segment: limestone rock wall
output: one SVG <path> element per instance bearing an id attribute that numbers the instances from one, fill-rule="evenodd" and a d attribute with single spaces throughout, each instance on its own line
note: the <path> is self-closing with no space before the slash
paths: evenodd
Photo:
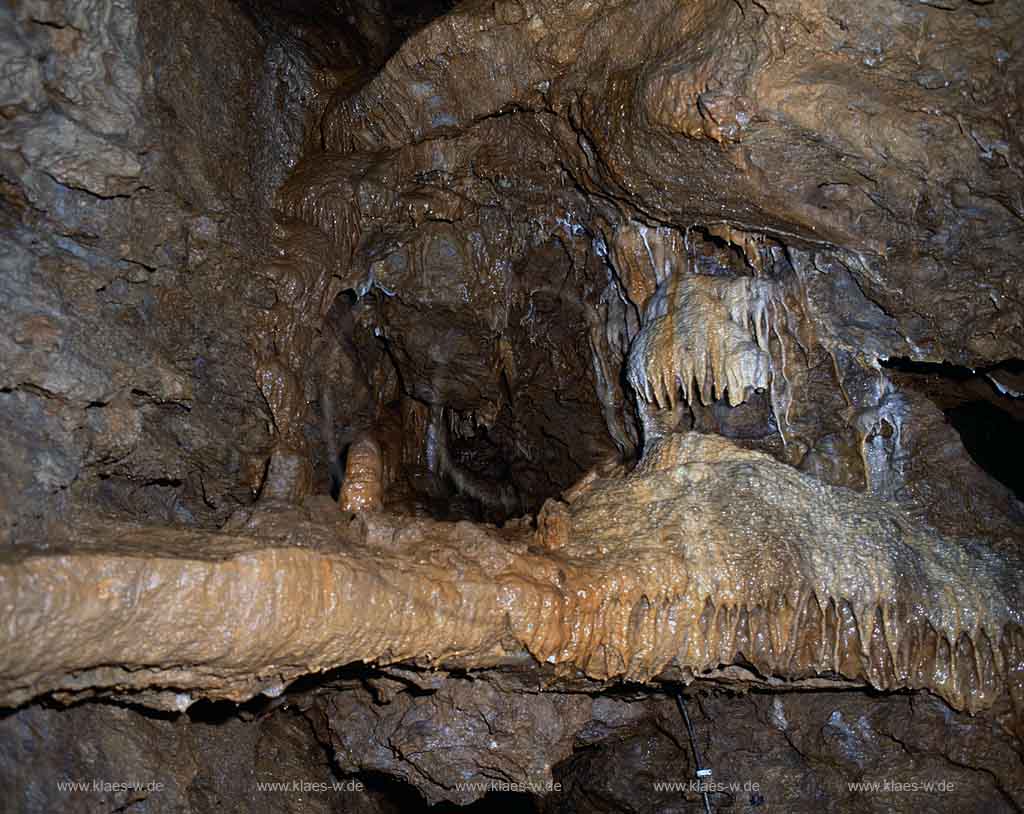
<path id="1" fill-rule="evenodd" d="M 272 193 L 303 148 L 319 91 L 331 85 L 317 63 L 330 57 L 284 25 L 267 26 L 239 4 L 110 0 L 97 3 L 29 0 L 0 9 L 0 177 L 2 248 L 0 291 L 5 316 L 0 333 L 0 448 L 5 462 L 0 478 L 4 504 L 0 535 L 5 541 L 40 534 L 79 502 L 167 522 L 202 525 L 220 522 L 237 506 L 250 501 L 260 481 L 269 443 L 267 407 L 255 381 L 248 328 L 275 295 L 252 268 L 269 247 Z"/>

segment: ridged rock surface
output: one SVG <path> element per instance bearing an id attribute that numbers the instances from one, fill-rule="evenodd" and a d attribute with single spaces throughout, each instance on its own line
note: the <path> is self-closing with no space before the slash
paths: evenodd
<path id="1" fill-rule="evenodd" d="M 593 478 L 574 493 L 569 536 L 559 547 L 538 545 L 521 524 L 505 528 L 374 515 L 340 515 L 332 503 L 315 501 L 303 510 L 270 507 L 236 519 L 220 534 L 82 522 L 63 543 L 44 549 L 8 548 L 0 565 L 0 704 L 17 704 L 54 690 L 66 698 L 94 691 L 130 695 L 156 707 L 183 708 L 199 697 L 245 699 L 261 691 L 275 696 L 295 677 L 357 661 L 485 667 L 523 660 L 526 651 L 566 683 L 579 679 L 648 681 L 667 671 L 688 680 L 734 663 L 763 678 L 857 681 L 882 689 L 929 688 L 955 707 L 972 711 L 1011 702 L 1021 709 L 1024 648 L 1018 563 L 992 554 L 982 543 L 942 538 L 867 496 L 822 484 L 760 453 L 746 452 L 721 439 L 691 433 L 654 446 L 635 472 L 623 478 Z"/>

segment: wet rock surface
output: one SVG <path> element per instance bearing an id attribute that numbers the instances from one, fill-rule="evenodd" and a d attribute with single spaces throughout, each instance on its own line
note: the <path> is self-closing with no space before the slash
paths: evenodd
<path id="1" fill-rule="evenodd" d="M 321 702 L 321 708 L 337 767 L 347 773 L 372 771 L 394 776 L 418 789 L 430 805 L 445 800 L 465 805 L 483 797 L 489 789 L 500 790 L 504 784 L 543 792 L 553 788 L 552 768 L 572 754 L 577 731 L 590 721 L 592 699 L 584 694 L 543 693 L 534 681 L 521 688 L 513 676 L 503 681 L 489 676 L 428 680 L 409 685 L 406 675 L 370 680 L 365 689 L 334 695 Z"/>
<path id="2" fill-rule="evenodd" d="M 561 523 L 549 509 L 537 535 L 517 523 L 505 529 L 387 515 L 341 513 L 330 499 L 312 500 L 303 510 L 270 503 L 236 516 L 221 534 L 117 525 L 100 517 L 50 548 L 10 548 L 0 561 L 0 599 L 7 609 L 0 686 L 6 703 L 20 703 L 54 690 L 69 698 L 88 692 L 139 693 L 137 701 L 179 710 L 201 697 L 244 699 L 308 673 L 355 661 L 396 662 L 420 657 L 435 665 L 481 667 L 524 656 L 554 667 L 555 678 L 648 681 L 668 670 L 693 678 L 736 663 L 756 676 L 862 682 L 880 689 L 924 688 L 969 711 L 999 707 L 1012 728 L 1019 725 L 1022 696 L 1019 562 L 978 540 L 941 538 L 898 512 L 856 492 L 823 484 L 761 453 L 746 451 L 723 439 L 691 433 L 653 444 L 632 475 L 588 480 L 576 490 Z"/>
<path id="3" fill-rule="evenodd" d="M 629 0 L 625 2 L 325 0 L 20 0 L 0 10 L 0 655 L 0 795 L 16 811 L 445 811 L 449 805 L 513 811 L 695 811 L 704 805 L 697 791 L 654 784 L 691 780 L 697 765 L 669 689 L 689 684 L 698 746 L 721 788 L 708 801 L 718 811 L 1021 811 L 1024 674 L 1021 591 L 1024 296 L 1017 258 L 1024 233 L 1022 15 L 1012 2 Z M 58 788 L 57 779 L 159 781 L 162 791 Z M 339 780 L 360 782 L 359 791 L 310 791 Z M 263 780 L 306 787 L 266 793 Z"/>
<path id="4" fill-rule="evenodd" d="M 327 755 L 314 737 L 309 722 L 297 716 L 279 715 L 250 724 L 235 718 L 218 722 L 216 711 L 208 721 L 200 717 L 147 717 L 136 710 L 88 703 L 63 711 L 33 707 L 0 720 L 3 736 L 0 751 L 0 775 L 5 783 L 5 810 L 87 812 L 108 811 L 203 812 L 223 811 L 314 812 L 348 811 L 363 814 L 381 814 L 398 810 L 368 791 L 366 785 L 334 776 Z"/>
<path id="5" fill-rule="evenodd" d="M 1020 753 L 984 724 L 948 718 L 942 703 L 922 697 L 869 698 L 858 693 L 816 693 L 804 695 L 702 696 L 688 702 L 703 764 L 714 771 L 705 784 L 713 811 L 838 811 L 843 812 L 930 811 L 1017 811 L 1021 804 Z M 578 737 L 578 751 L 555 771 L 564 791 L 545 800 L 544 811 L 597 811 L 678 812 L 702 810 L 701 792 L 693 781 L 692 754 L 676 708 L 672 701 L 648 702 L 632 720 L 593 721 Z M 922 792 L 926 783 L 943 792 Z"/>

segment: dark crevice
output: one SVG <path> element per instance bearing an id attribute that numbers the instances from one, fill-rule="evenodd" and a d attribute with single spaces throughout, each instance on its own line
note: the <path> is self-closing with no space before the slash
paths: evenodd
<path id="1" fill-rule="evenodd" d="M 1024 455 L 1024 413 L 1016 399 L 1001 394 L 992 381 L 991 376 L 1001 372 L 1017 375 L 1024 369 L 1024 362 L 1014 359 L 980 370 L 945 362 L 931 363 L 902 358 L 894 358 L 881 363 L 902 383 L 927 395 L 943 412 L 948 422 L 958 433 L 965 448 L 975 463 L 991 476 L 1013 491 L 1017 498 L 1024 500 L 1024 473 L 1018 464 Z"/>
<path id="2" fill-rule="evenodd" d="M 378 68 L 397 51 L 403 42 L 434 19 L 450 11 L 456 4 L 455 0 L 380 0 L 374 4 L 345 0 L 241 0 L 240 4 L 264 36 L 271 40 L 289 36 L 307 39 L 311 32 L 316 32 L 316 43 L 309 49 L 322 64 L 344 64 L 343 54 L 356 55 L 366 68 Z"/>
<path id="3" fill-rule="evenodd" d="M 377 796 L 383 797 L 404 814 L 419 814 L 419 812 L 434 814 L 462 814 L 466 812 L 473 814 L 533 814 L 539 810 L 535 798 L 527 794 L 504 792 L 490 792 L 478 801 L 468 806 L 461 806 L 451 803 L 443 802 L 430 806 L 414 787 L 386 774 L 365 771 L 357 776 L 364 783 L 368 791 Z M 497 786 L 501 781 L 494 781 Z"/>
<path id="4" fill-rule="evenodd" d="M 947 362 L 929 362 L 913 360 L 905 357 L 893 357 L 881 361 L 881 366 L 886 369 L 908 374 L 938 376 L 956 381 L 963 381 L 978 376 L 978 371 L 968 367 Z"/>
<path id="5" fill-rule="evenodd" d="M 177 488 L 183 484 L 183 480 L 179 478 L 164 477 L 146 480 L 142 485 L 144 487 L 156 486 Z"/>
<path id="6" fill-rule="evenodd" d="M 1024 471 L 1019 463 L 1024 459 L 1024 422 L 1014 419 L 1010 414 L 987 401 L 981 400 L 963 404 L 943 412 L 959 434 L 964 446 L 975 462 L 990 475 L 1012 490 L 1019 499 L 1024 500 Z"/>

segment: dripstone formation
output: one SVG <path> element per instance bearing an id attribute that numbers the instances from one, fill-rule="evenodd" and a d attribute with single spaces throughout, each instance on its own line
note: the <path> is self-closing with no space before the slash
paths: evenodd
<path id="1" fill-rule="evenodd" d="M 717 811 L 1019 811 L 1024 805 L 1024 480 L 1024 278 L 1017 271 L 1024 238 L 1024 16 L 1013 2 L 658 0 L 434 0 L 214 0 L 20 0 L 0 12 L 0 538 L 0 792 L 12 811 L 447 811 L 477 803 L 493 811 L 701 811 L 696 762 L 714 769 L 707 804 Z"/>

